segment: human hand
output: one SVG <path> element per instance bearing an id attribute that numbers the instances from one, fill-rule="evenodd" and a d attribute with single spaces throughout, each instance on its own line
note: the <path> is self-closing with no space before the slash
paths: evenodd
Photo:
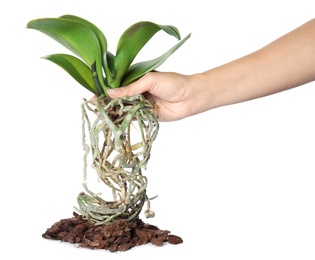
<path id="1" fill-rule="evenodd" d="M 171 72 L 151 72 L 148 73 L 138 80 L 127 86 L 108 90 L 108 95 L 112 98 L 117 98 L 125 96 L 132 96 L 142 94 L 149 100 L 154 100 L 156 105 L 159 118 L 159 121 L 174 121 L 193 115 L 192 106 L 189 105 L 191 101 L 189 82 L 190 76 L 180 74 Z"/>

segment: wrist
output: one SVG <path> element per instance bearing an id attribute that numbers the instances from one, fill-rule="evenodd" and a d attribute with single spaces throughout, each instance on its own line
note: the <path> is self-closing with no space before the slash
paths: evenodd
<path id="1" fill-rule="evenodd" d="M 217 107 L 221 106 L 222 87 L 220 88 L 217 80 L 213 77 L 211 71 L 206 72 L 194 74 L 190 76 L 190 85 L 189 83 L 191 93 L 190 94 L 191 107 L 192 109 L 191 114 L 199 114 Z"/>

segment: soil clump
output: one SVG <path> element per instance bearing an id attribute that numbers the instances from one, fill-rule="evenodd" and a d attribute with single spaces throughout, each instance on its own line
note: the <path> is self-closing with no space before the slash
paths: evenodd
<path id="1" fill-rule="evenodd" d="M 111 252 L 122 251 L 126 251 L 136 246 L 144 245 L 150 243 L 157 246 L 161 246 L 165 243 L 174 244 L 179 244 L 183 242 L 182 238 L 171 234 L 170 231 L 160 229 L 156 226 L 144 223 L 141 219 L 137 218 L 134 222 L 130 223 L 124 220 L 119 220 L 105 225 L 95 226 L 90 223 L 79 214 L 73 211 L 73 217 L 61 220 L 55 223 L 42 234 L 42 237 L 46 239 L 59 240 L 63 242 L 67 242 L 73 244 L 79 244 L 80 247 L 94 249 L 104 249 Z"/>

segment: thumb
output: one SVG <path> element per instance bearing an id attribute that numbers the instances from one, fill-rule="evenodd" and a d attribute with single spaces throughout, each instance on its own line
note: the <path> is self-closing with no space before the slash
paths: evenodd
<path id="1" fill-rule="evenodd" d="M 132 96 L 143 93 L 141 91 L 137 91 L 137 89 L 130 85 L 126 86 L 113 89 L 108 89 L 107 92 L 110 98 L 115 99 L 113 98 L 118 98 L 126 96 Z"/>
<path id="2" fill-rule="evenodd" d="M 118 98 L 126 96 L 133 96 L 144 93 L 144 92 L 149 91 L 150 87 L 150 81 L 148 81 L 148 77 L 147 76 L 143 76 L 143 77 L 134 82 L 129 85 L 126 86 L 113 89 L 108 89 L 107 92 L 110 98 Z"/>
<path id="3" fill-rule="evenodd" d="M 125 87 L 119 87 L 121 88 L 109 89 L 107 90 L 107 94 L 108 94 L 111 99 L 112 97 L 112 99 L 121 97 L 126 96 L 125 92 L 129 92 L 125 90 L 122 88 L 127 88 Z"/>
<path id="4" fill-rule="evenodd" d="M 108 89 L 107 92 L 110 98 L 114 99 L 115 98 L 120 98 L 126 96 L 132 96 L 143 93 L 140 91 L 136 91 L 138 90 L 131 85 L 129 85 L 127 86 L 121 87 L 113 89 Z"/>

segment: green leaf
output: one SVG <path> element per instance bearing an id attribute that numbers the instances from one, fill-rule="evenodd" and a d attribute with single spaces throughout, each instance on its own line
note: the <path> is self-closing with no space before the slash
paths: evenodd
<path id="1" fill-rule="evenodd" d="M 58 42 L 83 59 L 90 68 L 92 64 L 96 63 L 96 71 L 98 75 L 98 78 L 104 89 L 106 89 L 103 78 L 102 71 L 101 49 L 98 38 L 92 29 L 88 26 L 80 22 L 73 20 L 61 18 L 44 18 L 40 19 L 36 19 L 31 21 L 27 24 L 27 28 L 35 29 L 44 33 L 52 38 Z M 98 90 L 102 94 L 103 90 Z"/>
<path id="2" fill-rule="evenodd" d="M 172 26 L 165 25 L 160 25 L 150 22 L 146 21 L 142 21 L 135 24 L 128 28 L 121 36 L 118 43 L 116 52 L 116 56 L 114 62 L 116 74 L 113 82 L 108 83 L 111 87 L 115 88 L 119 87 L 122 79 L 125 73 L 133 61 L 136 56 L 143 47 L 158 31 L 162 30 L 174 37 L 180 40 L 180 34 L 176 27 Z"/>
<path id="3" fill-rule="evenodd" d="M 147 61 L 137 63 L 130 66 L 123 78 L 122 81 L 121 85 L 124 86 L 129 84 L 141 77 L 147 73 L 157 68 L 158 67 L 173 53 L 192 35 L 190 34 L 189 34 L 181 41 L 165 53 L 157 58 Z"/>
<path id="4" fill-rule="evenodd" d="M 46 59 L 58 65 L 71 75 L 77 82 L 87 89 L 93 93 L 98 96 L 99 94 L 94 84 L 92 72 L 91 71 L 86 64 L 79 59 L 71 55 L 65 54 L 51 54 L 53 55 L 49 55 L 42 57 L 42 58 Z"/>
<path id="5" fill-rule="evenodd" d="M 95 25 L 89 21 L 85 19 L 74 15 L 71 15 L 67 14 L 69 15 L 65 15 L 58 17 L 61 18 L 68 19 L 77 21 L 82 23 L 86 25 L 92 29 L 98 38 L 101 49 L 101 53 L 103 65 L 104 70 L 107 78 L 111 80 L 113 75 L 111 70 L 110 69 L 108 64 L 107 63 L 107 57 L 106 59 L 107 51 L 107 40 L 103 32 Z"/>

